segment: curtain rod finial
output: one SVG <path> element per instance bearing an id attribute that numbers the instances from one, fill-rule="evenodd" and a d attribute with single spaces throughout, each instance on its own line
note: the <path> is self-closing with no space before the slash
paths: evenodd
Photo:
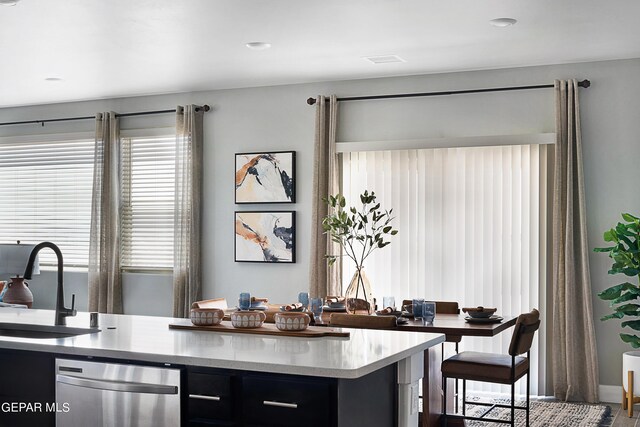
<path id="1" fill-rule="evenodd" d="M 211 110 L 211 107 L 209 105 L 205 104 L 204 106 L 203 104 L 203 108 L 204 112 L 207 112 Z"/>
<path id="2" fill-rule="evenodd" d="M 314 105 L 316 103 L 316 99 L 312 97 L 311 97 L 309 98 L 308 98 L 306 102 L 307 102 L 308 105 Z"/>
<path id="3" fill-rule="evenodd" d="M 590 81 L 591 80 L 586 79 L 579 82 L 578 81 L 578 86 L 585 88 L 589 88 L 591 84 Z"/>

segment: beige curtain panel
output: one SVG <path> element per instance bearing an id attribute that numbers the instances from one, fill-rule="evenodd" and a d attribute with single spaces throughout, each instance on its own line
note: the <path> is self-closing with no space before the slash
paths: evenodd
<path id="1" fill-rule="evenodd" d="M 552 360 L 554 395 L 561 400 L 598 402 L 598 366 L 592 305 L 587 236 L 584 179 L 577 80 L 555 81 L 556 107 L 556 131 L 553 210 L 553 341 Z"/>
<path id="2" fill-rule="evenodd" d="M 202 293 L 201 238 L 201 215 L 203 160 L 203 119 L 204 109 L 193 105 L 188 105 L 184 107 L 178 106 L 176 116 L 176 172 L 174 222 L 174 254 L 173 277 L 173 317 L 189 317 L 191 303 L 201 299 Z"/>
<path id="3" fill-rule="evenodd" d="M 333 242 L 324 232 L 322 225 L 323 218 L 327 215 L 328 207 L 323 199 L 340 192 L 339 172 L 338 168 L 339 160 L 336 150 L 336 138 L 338 103 L 335 94 L 327 101 L 324 96 L 319 96 L 316 100 L 316 111 L 314 157 L 312 193 L 312 217 L 309 292 L 311 296 L 322 297 L 341 294 L 342 263 L 340 257 L 333 266 L 329 267 L 325 256 L 328 254 L 339 255 L 341 250 L 339 245 Z"/>
<path id="4" fill-rule="evenodd" d="M 94 312 L 123 314 L 122 289 L 119 258 L 120 242 L 120 136 L 119 121 L 114 112 L 106 112 L 96 114 L 94 170 L 91 216 L 88 270 L 88 310 Z"/>

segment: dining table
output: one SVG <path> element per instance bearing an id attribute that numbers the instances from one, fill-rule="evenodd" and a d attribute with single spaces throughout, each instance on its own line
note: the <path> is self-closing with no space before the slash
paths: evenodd
<path id="1" fill-rule="evenodd" d="M 445 335 L 445 342 L 458 343 L 465 337 L 493 337 L 513 327 L 518 316 L 501 314 L 502 321 L 492 323 L 484 322 L 468 322 L 466 314 L 441 314 L 437 313 L 433 322 L 426 323 L 409 317 L 399 317 L 399 325 L 394 329 L 400 332 L 406 331 L 432 333 L 440 333 Z M 443 358 L 443 350 L 441 346 L 436 346 L 424 351 L 424 375 L 422 381 L 422 400 L 423 404 L 422 413 L 419 418 L 420 427 L 432 427 L 440 425 L 440 419 L 443 412 L 443 389 L 442 376 L 440 368 Z M 273 315 L 280 310 L 281 305 L 273 304 L 267 304 L 267 321 L 272 321 Z M 329 325 L 332 312 L 324 311 L 321 317 L 322 322 L 315 322 L 316 326 Z M 453 400 L 454 387 L 448 386 L 448 407 L 446 412 L 451 413 L 453 409 Z M 452 386 L 454 380 L 449 378 Z M 450 421 L 450 425 L 457 425 Z"/>

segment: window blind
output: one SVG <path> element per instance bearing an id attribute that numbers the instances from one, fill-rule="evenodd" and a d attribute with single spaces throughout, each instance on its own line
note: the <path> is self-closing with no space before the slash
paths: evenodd
<path id="1" fill-rule="evenodd" d="M 174 196 L 175 192 L 175 136 L 149 137 L 122 138 L 122 215 L 121 238 L 121 268 L 125 270 L 158 270 L 171 269 L 173 264 Z"/>
<path id="2" fill-rule="evenodd" d="M 407 298 L 421 297 L 428 300 L 457 301 L 461 307 L 496 307 L 499 314 L 516 315 L 544 305 L 546 233 L 546 145 L 534 145 L 359 152 L 343 153 L 343 192 L 349 205 L 357 206 L 360 194 L 366 189 L 375 192 L 383 208 L 393 208 L 394 227 L 400 231 L 389 246 L 372 254 L 365 266 L 377 300 L 382 301 L 383 296 L 394 296 L 397 302 Z M 507 354 L 511 330 L 492 338 L 465 337 L 461 344 L 461 350 L 472 350 Z M 532 393 L 544 392 L 544 358 L 545 350 L 544 331 L 541 327 L 532 351 Z M 473 389 L 489 392 L 501 392 L 500 386 L 471 383 Z M 343 265 L 343 283 L 347 283 L 353 274 L 353 266 L 346 261 Z"/>
<path id="3" fill-rule="evenodd" d="M 0 243 L 15 243 L 18 239 L 23 243 L 38 243 L 42 241 L 50 241 L 59 246 L 63 254 L 66 266 L 87 266 L 88 259 L 89 233 L 93 172 L 94 140 L 78 140 L 56 141 L 47 140 L 38 142 L 0 142 L 0 199 L 2 203 L 0 210 Z M 52 251 L 43 249 L 39 255 L 41 265 L 57 265 L 57 261 Z"/>

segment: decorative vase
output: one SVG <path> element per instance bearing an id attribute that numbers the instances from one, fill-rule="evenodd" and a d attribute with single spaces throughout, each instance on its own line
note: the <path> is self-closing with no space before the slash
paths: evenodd
<path id="1" fill-rule="evenodd" d="M 364 271 L 363 267 L 357 268 L 345 293 L 345 301 L 347 313 L 352 314 L 373 314 L 375 309 L 375 304 L 370 283 Z"/>
<path id="2" fill-rule="evenodd" d="M 4 294 L 3 298 L 3 302 L 11 304 L 21 304 L 25 305 L 29 308 L 33 307 L 32 306 L 33 300 L 33 295 L 29 288 L 27 283 L 23 277 L 12 277 L 10 282 L 7 286 L 8 288 Z"/>

